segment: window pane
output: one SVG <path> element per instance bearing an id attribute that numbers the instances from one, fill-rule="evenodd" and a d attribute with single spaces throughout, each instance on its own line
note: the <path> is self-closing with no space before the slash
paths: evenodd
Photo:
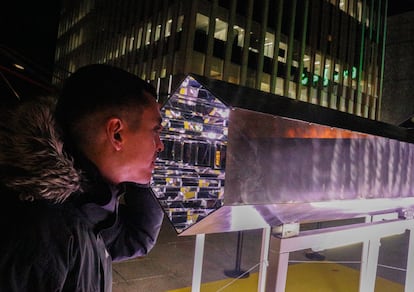
<path id="1" fill-rule="evenodd" d="M 267 32 L 266 33 L 264 48 L 264 55 L 268 57 L 273 58 L 274 48 L 274 34 Z"/>
<path id="2" fill-rule="evenodd" d="M 216 19 L 216 23 L 214 37 L 215 38 L 220 40 L 227 41 L 227 36 L 228 24 L 225 22 L 217 18 Z"/>
<path id="3" fill-rule="evenodd" d="M 204 34 L 208 34 L 209 20 L 210 19 L 206 16 L 199 13 L 197 13 L 196 18 L 196 30 L 198 31 L 202 31 L 206 33 Z"/>
<path id="4" fill-rule="evenodd" d="M 233 28 L 234 28 L 234 32 L 235 44 L 240 47 L 243 47 L 244 41 L 244 29 L 236 25 L 234 25 Z"/>

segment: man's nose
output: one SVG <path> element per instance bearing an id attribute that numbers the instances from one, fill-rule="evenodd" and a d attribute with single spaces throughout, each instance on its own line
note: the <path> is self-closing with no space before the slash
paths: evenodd
<path id="1" fill-rule="evenodd" d="M 157 152 L 161 152 L 164 151 L 164 144 L 160 138 L 161 137 L 158 137 L 157 150 Z"/>

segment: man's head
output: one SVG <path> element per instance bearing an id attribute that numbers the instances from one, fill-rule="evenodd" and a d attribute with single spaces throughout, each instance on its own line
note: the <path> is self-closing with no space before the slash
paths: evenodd
<path id="1" fill-rule="evenodd" d="M 125 181 L 130 181 L 140 183 L 148 183 L 150 179 L 157 153 L 163 150 L 163 145 L 158 135 L 161 129 L 161 117 L 158 105 L 155 99 L 155 90 L 151 85 L 135 76 L 121 69 L 106 65 L 95 64 L 82 67 L 70 76 L 65 82 L 60 95 L 56 109 L 56 119 L 62 130 L 64 142 L 69 151 L 78 151 L 82 153 L 96 165 L 104 178 L 115 184 Z"/>

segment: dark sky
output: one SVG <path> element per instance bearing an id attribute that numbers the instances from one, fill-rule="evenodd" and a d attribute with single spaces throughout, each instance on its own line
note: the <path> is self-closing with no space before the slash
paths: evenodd
<path id="1" fill-rule="evenodd" d="M 390 16 L 394 15 L 399 14 L 406 11 L 410 11 L 414 10 L 414 0 L 388 0 L 388 15 Z"/>
<path id="2" fill-rule="evenodd" d="M 60 0 L 44 0 L 38 1 L 14 0 L 8 1 L 8 8 L 2 7 L 0 14 L 0 32 L 1 36 L 0 40 L 1 44 L 9 47 L 38 64 L 51 71 L 54 57 L 55 44 L 54 42 L 56 38 L 60 6 Z M 414 10 L 414 0 L 388 0 L 389 4 L 389 14 L 394 15 L 407 10 Z"/>
<path id="3" fill-rule="evenodd" d="M 60 8 L 59 4 L 61 0 L 43 0 L 39 1 L 21 0 L 13 0 L 3 4 L 0 12 L 0 106 L 7 104 L 14 103 L 18 100 L 28 99 L 33 96 L 49 94 L 55 92 L 55 87 L 51 84 L 53 68 L 55 46 Z M 20 70 L 12 65 L 17 63 L 24 66 L 24 70 Z"/>
<path id="4" fill-rule="evenodd" d="M 39 1 L 13 0 L 8 2 L 7 6 L 3 5 L 0 14 L 0 44 L 8 47 L 46 69 L 51 70 L 54 59 L 55 41 L 57 34 L 60 4 L 60 0 L 43 0 Z"/>

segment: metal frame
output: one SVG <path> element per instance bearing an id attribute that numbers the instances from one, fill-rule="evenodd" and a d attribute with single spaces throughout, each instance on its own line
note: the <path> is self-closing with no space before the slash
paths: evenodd
<path id="1" fill-rule="evenodd" d="M 414 240 L 413 236 L 414 220 L 395 219 L 395 220 L 365 223 L 336 227 L 306 231 L 302 232 L 299 236 L 288 238 L 279 238 L 273 235 L 270 240 L 270 250 L 268 275 L 266 285 L 266 291 L 285 292 L 288 267 L 289 253 L 310 248 L 327 249 L 363 242 L 361 261 L 359 291 L 364 292 L 374 291 L 376 276 L 379 251 L 381 238 L 403 233 L 408 229 L 410 232 L 410 239 L 407 260 L 405 291 L 414 291 L 414 281 L 407 276 L 414 272 L 414 252 L 413 248 Z"/>
<path id="2" fill-rule="evenodd" d="M 414 278 L 409 276 L 414 273 L 414 219 L 395 219 L 384 221 L 379 221 L 373 222 L 373 216 L 367 216 L 366 223 L 357 224 L 335 227 L 305 231 L 301 232 L 298 236 L 287 238 L 280 238 L 271 234 L 271 227 L 267 227 L 263 229 L 262 237 L 261 252 L 258 287 L 259 292 L 269 291 L 284 292 L 286 287 L 286 282 L 288 270 L 289 256 L 291 252 L 312 248 L 323 249 L 332 248 L 363 242 L 361 261 L 359 291 L 364 292 L 374 291 L 377 269 L 378 258 L 381 238 L 404 233 L 407 229 L 410 232 L 407 259 L 405 291 L 414 291 Z M 203 260 L 205 239 L 205 234 L 197 234 L 196 237 L 192 284 L 192 292 L 200 292 Z"/>
<path id="3" fill-rule="evenodd" d="M 205 240 L 205 234 L 196 234 L 195 250 L 192 280 L 192 292 L 200 292 L 202 271 L 203 260 Z M 271 227 L 269 226 L 264 228 L 262 232 L 262 239 L 261 254 L 258 281 L 258 292 L 263 292 L 265 291 L 268 262 L 269 247 L 269 243 L 271 235 Z"/>
<path id="4" fill-rule="evenodd" d="M 193 269 L 192 292 L 199 292 L 200 290 L 201 283 L 202 269 L 204 252 L 205 238 L 205 234 L 197 234 L 196 236 L 195 249 L 194 262 Z"/>

